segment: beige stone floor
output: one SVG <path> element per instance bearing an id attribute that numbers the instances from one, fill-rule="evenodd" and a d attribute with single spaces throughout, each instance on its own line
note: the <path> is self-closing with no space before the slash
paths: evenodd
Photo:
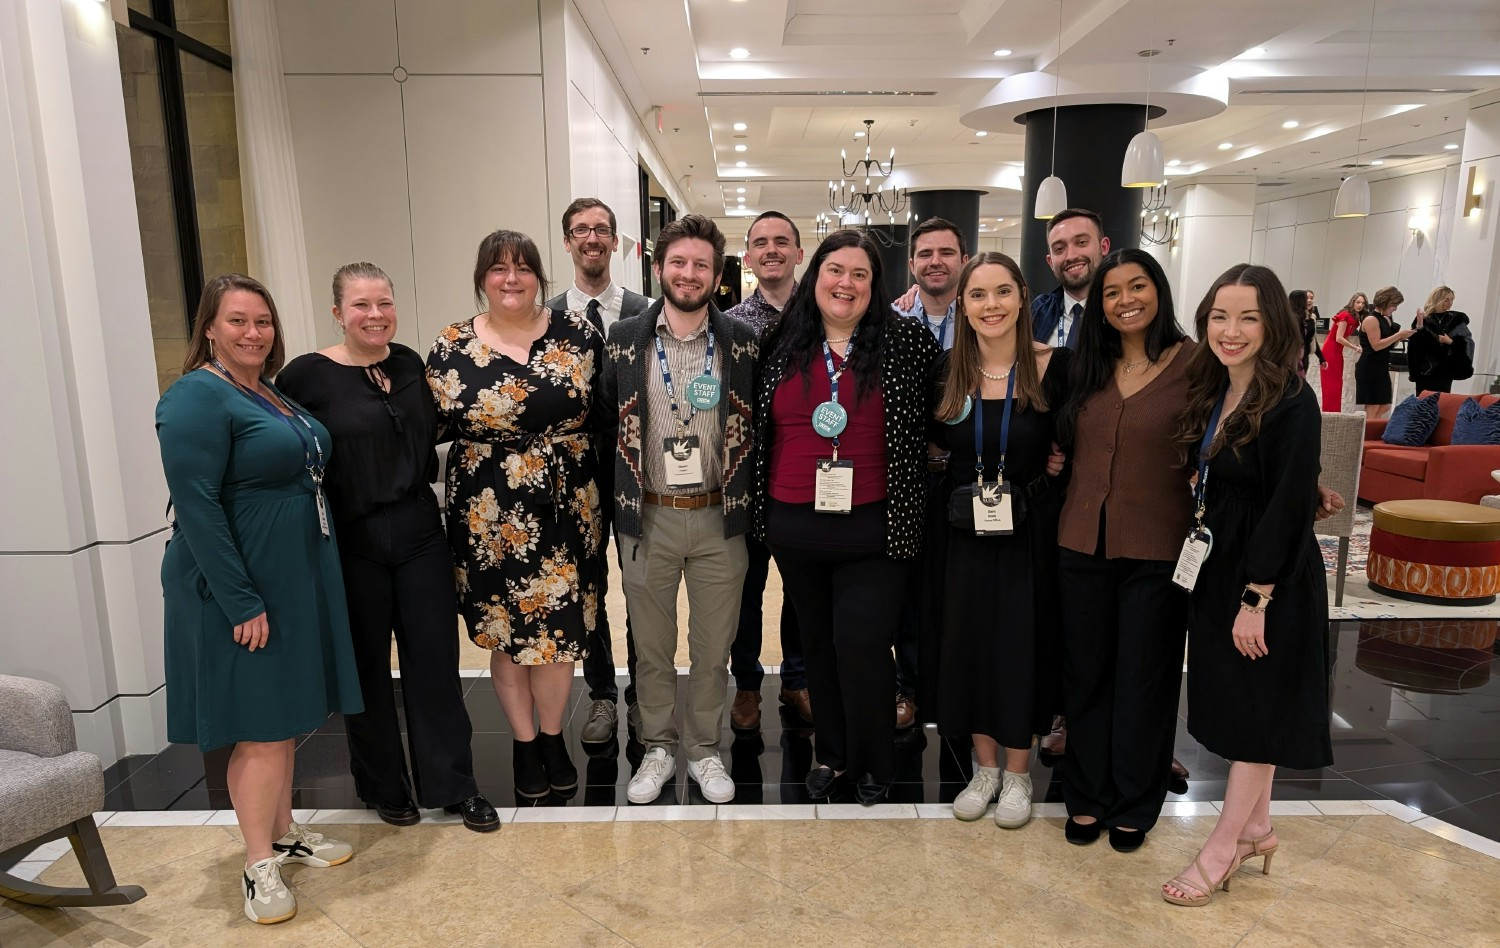
<path id="1" fill-rule="evenodd" d="M 773 561 L 770 568 L 764 598 L 764 626 L 761 657 L 763 665 L 778 665 L 781 661 L 779 622 L 782 603 L 782 589 L 779 574 Z M 612 653 L 617 667 L 624 667 L 626 654 L 624 641 L 626 608 L 618 567 L 611 559 L 609 585 L 606 601 L 613 638 Z M 460 669 L 485 669 L 489 667 L 489 653 L 473 645 L 469 640 L 460 619 Z M 680 632 L 676 663 L 680 667 L 687 667 L 686 626 L 688 608 L 685 590 L 680 590 L 678 602 Z M 393 669 L 399 667 L 395 647 L 393 642 L 391 662 Z"/>
<path id="2" fill-rule="evenodd" d="M 1500 861 L 1459 846 L 1389 816 L 1279 817 L 1280 848 L 1268 877 L 1248 867 L 1207 908 L 1179 909 L 1159 900 L 1157 885 L 1183 867 L 1212 825 L 1212 818 L 1165 818 L 1140 852 L 1122 856 L 1101 843 L 1079 848 L 1064 842 L 1060 819 L 1037 819 L 1019 832 L 949 819 L 562 823 L 511 823 L 484 837 L 452 825 L 397 829 L 380 824 L 326 827 L 358 848 L 352 862 L 329 870 L 290 867 L 286 874 L 299 899 L 299 916 L 285 925 L 261 928 L 248 923 L 240 909 L 235 875 L 243 857 L 235 829 L 210 826 L 101 829 L 120 881 L 144 885 L 149 896 L 133 906 L 100 909 L 36 910 L 0 900 L 0 945 L 10 948 L 87 945 L 350 945 L 407 946 L 534 945 L 751 945 L 789 943 L 901 945 L 1319 946 L 1471 946 L 1500 944 Z M 81 884 L 77 866 L 67 855 L 42 876 L 47 882 Z"/>

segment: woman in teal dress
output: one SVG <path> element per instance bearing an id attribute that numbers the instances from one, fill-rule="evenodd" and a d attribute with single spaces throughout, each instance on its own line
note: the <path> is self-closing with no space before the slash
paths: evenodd
<path id="1" fill-rule="evenodd" d="M 205 751 L 232 744 L 227 784 L 248 851 L 242 890 L 245 912 L 255 923 L 281 922 L 295 915 L 295 901 L 278 874 L 283 861 L 324 867 L 348 860 L 353 848 L 291 822 L 291 792 L 295 736 L 316 730 L 331 712 L 355 713 L 362 710 L 336 545 L 319 486 L 332 446 L 327 429 L 266 382 L 284 361 L 280 325 L 269 291 L 251 278 L 233 274 L 212 279 L 201 298 L 183 375 L 161 398 L 155 416 L 163 466 L 176 517 L 162 565 L 169 741 L 196 744 Z"/>

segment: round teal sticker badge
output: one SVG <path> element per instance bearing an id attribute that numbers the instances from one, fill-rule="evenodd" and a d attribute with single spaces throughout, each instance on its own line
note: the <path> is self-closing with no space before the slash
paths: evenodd
<path id="1" fill-rule="evenodd" d="M 966 395 L 962 410 L 958 416 L 952 419 L 946 421 L 946 424 L 952 425 L 956 425 L 961 423 L 968 418 L 971 412 L 973 404 L 973 400 L 972 396 Z"/>
<path id="2" fill-rule="evenodd" d="M 705 374 L 692 378 L 688 384 L 686 396 L 689 403 L 698 410 L 706 410 L 714 408 L 718 405 L 721 395 L 721 382 L 713 376 Z"/>
<path id="3" fill-rule="evenodd" d="M 843 432 L 847 425 L 848 418 L 846 410 L 835 401 L 826 401 L 815 408 L 812 415 L 812 424 L 817 433 L 824 437 L 832 438 Z"/>

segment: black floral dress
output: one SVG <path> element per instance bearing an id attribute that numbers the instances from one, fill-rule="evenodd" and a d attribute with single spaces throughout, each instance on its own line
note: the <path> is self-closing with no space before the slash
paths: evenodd
<path id="1" fill-rule="evenodd" d="M 552 310 L 547 331 L 532 344 L 526 365 L 490 348 L 476 336 L 472 319 L 451 325 L 440 333 L 427 360 L 427 378 L 436 399 L 442 437 L 452 437 L 447 470 L 447 532 L 455 563 L 459 603 L 471 639 L 482 648 L 504 651 L 522 666 L 577 661 L 586 656 L 586 632 L 594 630 L 604 569 L 600 554 L 602 525 L 595 453 L 587 423 L 603 353 L 603 339 L 582 314 Z"/>

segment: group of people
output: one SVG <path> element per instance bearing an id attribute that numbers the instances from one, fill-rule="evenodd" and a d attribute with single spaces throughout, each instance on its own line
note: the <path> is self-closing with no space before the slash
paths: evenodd
<path id="1" fill-rule="evenodd" d="M 736 790 L 719 754 L 720 725 L 758 726 L 762 589 L 773 558 L 784 583 L 782 703 L 811 723 L 817 740 L 806 792 L 820 801 L 845 791 L 869 806 L 890 793 L 896 728 L 921 719 L 973 744 L 977 767 L 953 814 L 1019 828 L 1031 818 L 1030 747 L 1067 723 L 1063 776 L 1069 842 L 1137 850 L 1159 817 L 1171 778 L 1182 656 L 1189 649 L 1189 730 L 1232 764 L 1222 817 L 1197 858 L 1161 891 L 1174 904 L 1204 904 L 1244 860 L 1276 851 L 1268 810 L 1273 767 L 1328 765 L 1326 598 L 1313 515 L 1343 501 L 1318 495 L 1318 404 L 1299 377 L 1300 320 L 1271 270 L 1240 264 L 1215 281 L 1195 310 L 1196 343 L 1181 330 L 1163 269 L 1147 252 L 1110 249 L 1097 214 L 1070 209 L 1049 222 L 1047 259 L 1061 286 L 1034 298 L 1015 260 L 999 252 L 968 256 L 958 227 L 935 218 L 914 227 L 909 248 L 918 293 L 902 310 L 887 297 L 880 253 L 862 231 L 837 231 L 820 242 L 799 281 L 800 233 L 785 214 L 760 214 L 746 237 L 757 292 L 726 314 L 711 303 L 724 267 L 725 237 L 710 219 L 690 214 L 662 228 L 653 257 L 662 297 L 652 302 L 609 281 L 618 223 L 602 201 L 582 197 L 561 218 L 575 283 L 550 301 L 540 251 L 526 234 L 500 229 L 481 241 L 472 278 L 479 314 L 442 329 L 426 358 L 397 342 L 392 281 L 368 262 L 341 267 L 331 284 L 341 343 L 287 363 L 275 305 L 267 288 L 240 274 L 211 280 L 199 306 L 183 377 L 161 397 L 156 424 L 176 518 L 163 565 L 170 740 L 232 749 L 228 785 L 245 840 L 244 911 L 254 922 L 280 922 L 296 912 L 281 864 L 338 865 L 353 849 L 291 821 L 293 738 L 345 713 L 357 793 L 391 824 L 416 823 L 420 806 L 447 808 L 477 832 L 497 827 L 496 811 L 477 790 L 457 669 L 457 618 L 489 656 L 493 685 L 513 733 L 515 792 L 534 799 L 578 785 L 562 731 L 574 664 L 581 661 L 592 700 L 580 740 L 615 741 L 618 699 L 604 599 L 611 532 L 627 609 L 630 728 L 645 750 L 626 790 L 632 804 L 651 803 L 675 777 L 678 755 L 706 801 L 727 803 Z M 410 758 L 403 748 L 388 662 L 395 633 Z M 673 659 L 685 624 L 690 668 L 681 702 Z M 430 486 L 447 442 L 446 524 Z M 690 614 L 679 624 L 678 591 L 685 585 Z"/>
<path id="2" fill-rule="evenodd" d="M 1452 309 L 1456 293 L 1442 284 L 1431 291 L 1409 327 L 1402 328 L 1393 316 L 1406 297 L 1394 286 L 1383 287 L 1371 297 L 1357 291 L 1331 322 L 1318 358 L 1321 364 L 1322 411 L 1339 412 L 1358 404 L 1371 419 L 1387 416 L 1393 404 L 1392 361 L 1393 346 L 1406 343 L 1406 371 L 1417 392 L 1451 392 L 1453 383 L 1473 376 L 1474 342 L 1467 314 Z M 1313 291 L 1291 291 L 1293 312 L 1302 304 L 1306 323 L 1317 324 Z M 1304 329 L 1306 352 L 1312 352 L 1312 330 Z M 1352 399 L 1349 390 L 1349 374 L 1353 375 Z"/>

